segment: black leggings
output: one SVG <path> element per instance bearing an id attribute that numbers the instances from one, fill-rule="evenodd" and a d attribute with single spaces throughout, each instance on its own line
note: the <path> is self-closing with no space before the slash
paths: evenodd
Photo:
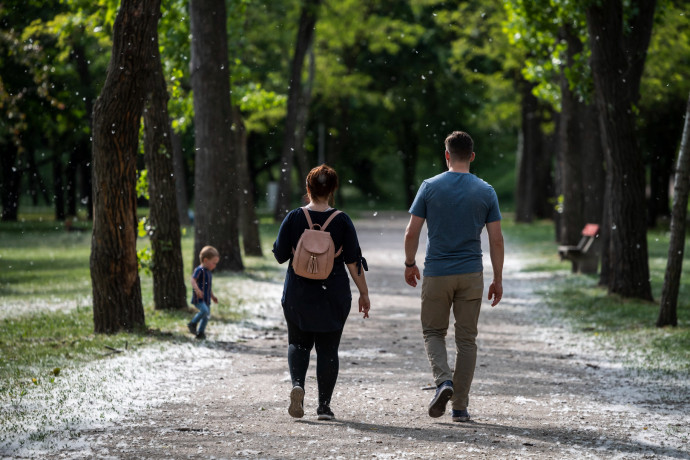
<path id="1" fill-rule="evenodd" d="M 319 405 L 329 405 L 337 379 L 339 370 L 338 349 L 343 330 L 328 332 L 313 332 L 303 331 L 295 324 L 287 320 L 289 345 L 288 352 L 288 362 L 293 386 L 305 387 L 305 380 L 309 362 L 311 349 L 315 346 L 317 358 L 316 376 L 318 385 Z"/>

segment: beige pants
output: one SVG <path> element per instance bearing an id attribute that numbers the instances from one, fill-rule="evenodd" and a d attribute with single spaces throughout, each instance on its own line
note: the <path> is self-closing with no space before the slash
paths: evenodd
<path id="1" fill-rule="evenodd" d="M 453 380 L 454 394 L 451 400 L 453 410 L 466 409 L 468 405 L 468 397 L 475 369 L 477 349 L 475 340 L 478 332 L 477 327 L 483 292 L 483 272 L 465 274 L 429 277 L 424 277 L 422 287 L 422 296 L 421 319 L 426 351 L 431 365 L 436 385 L 448 380 Z M 456 354 L 455 367 L 452 373 L 448 364 L 447 352 L 445 339 L 449 325 L 451 307 L 455 318 L 455 332 Z"/>

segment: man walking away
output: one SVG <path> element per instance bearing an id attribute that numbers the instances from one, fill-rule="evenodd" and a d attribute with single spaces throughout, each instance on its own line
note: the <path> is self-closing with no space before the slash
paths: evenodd
<path id="1" fill-rule="evenodd" d="M 437 388 L 435 395 L 429 405 L 429 416 L 438 418 L 445 413 L 447 402 L 452 401 L 452 421 L 464 422 L 470 419 L 468 411 L 469 393 L 475 369 L 477 349 L 476 345 L 477 327 L 484 287 L 481 243 L 480 236 L 485 226 L 489 239 L 493 278 L 488 291 L 488 299 L 492 301 L 492 307 L 498 304 L 503 295 L 502 278 L 504 246 L 500 223 L 501 216 L 495 191 L 489 184 L 470 173 L 470 164 L 475 158 L 473 141 L 469 134 L 456 130 L 445 139 L 445 157 L 448 170 L 423 182 L 409 211 L 411 215 L 405 234 L 405 282 L 415 288 L 421 275 L 415 260 L 422 226 L 426 220 L 428 234 L 421 295 L 421 319 L 425 346 Z M 454 372 L 449 369 L 445 340 L 451 308 L 455 319 L 456 358 Z"/>

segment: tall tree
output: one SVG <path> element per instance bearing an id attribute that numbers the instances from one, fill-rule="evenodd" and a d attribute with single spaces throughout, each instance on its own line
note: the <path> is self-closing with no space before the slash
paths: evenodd
<path id="1" fill-rule="evenodd" d="M 241 192 L 232 131 L 232 118 L 226 20 L 227 19 L 225 0 L 190 0 L 191 44 L 191 78 L 193 94 L 195 142 L 195 235 L 194 266 L 199 262 L 198 255 L 203 246 L 210 245 L 216 247 L 221 254 L 217 270 L 242 270 L 243 266 L 239 243 L 239 214 L 237 194 Z"/>
<path id="2" fill-rule="evenodd" d="M 90 263 L 93 295 L 94 325 L 96 333 L 112 333 L 122 330 L 131 330 L 145 325 L 136 252 L 137 218 L 136 213 L 136 165 L 141 117 L 151 79 L 150 75 L 155 71 L 154 62 L 150 57 L 155 53 L 154 46 L 160 12 L 160 0 L 122 0 L 114 25 L 112 54 L 104 86 L 94 106 L 93 125 L 93 179 L 94 213 Z"/>
<path id="3" fill-rule="evenodd" d="M 180 223 L 177 206 L 176 183 L 173 161 L 173 149 L 170 123 L 167 106 L 168 94 L 161 61 L 157 35 L 154 39 L 153 52 L 150 59 L 154 62 L 147 105 L 144 111 L 144 150 L 149 188 L 150 236 L 153 254 L 152 265 L 154 302 L 156 309 L 184 309 L 187 305 L 181 244 Z"/>
<path id="4" fill-rule="evenodd" d="M 276 220 L 281 221 L 291 207 L 291 199 L 293 195 L 292 182 L 291 178 L 297 139 L 299 135 L 298 117 L 301 112 L 301 118 L 306 120 L 304 104 L 308 102 L 302 87 L 302 74 L 305 57 L 312 43 L 317 19 L 317 10 L 322 0 L 304 0 L 302 6 L 294 53 L 291 64 L 288 90 L 287 111 L 285 122 L 285 127 L 280 166 L 281 170 L 275 213 Z"/>
<path id="5" fill-rule="evenodd" d="M 689 97 L 686 110 L 684 128 L 677 163 L 675 175 L 674 196 L 671 224 L 671 237 L 669 246 L 667 266 L 662 293 L 660 310 L 656 325 L 660 327 L 669 325 L 677 327 L 677 306 L 685 243 L 688 196 L 690 189 L 690 97 Z"/>
<path id="6" fill-rule="evenodd" d="M 655 0 L 634 0 L 624 14 L 622 0 L 610 0 L 602 2 L 591 2 L 586 11 L 592 58 L 592 68 L 600 123 L 606 146 L 607 174 L 610 174 L 609 221 L 603 224 L 610 227 L 608 291 L 624 296 L 651 300 L 646 232 L 646 217 L 644 212 L 645 194 L 645 171 L 634 127 L 635 107 L 639 97 L 639 86 L 652 29 L 655 5 Z"/>

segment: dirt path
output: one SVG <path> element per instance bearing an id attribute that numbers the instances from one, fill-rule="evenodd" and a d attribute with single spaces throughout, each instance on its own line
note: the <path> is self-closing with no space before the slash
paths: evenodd
<path id="1" fill-rule="evenodd" d="M 402 280 L 402 237 L 405 215 L 379 215 L 356 224 L 371 270 L 368 274 L 372 303 L 371 319 L 365 321 L 353 312 L 346 326 L 341 348 L 341 370 L 332 405 L 337 420 L 322 423 L 316 420 L 316 391 L 314 354 L 307 381 L 304 419 L 294 420 L 287 413 L 290 386 L 286 360 L 286 334 L 278 307 L 262 311 L 263 328 L 244 332 L 244 341 L 220 341 L 219 324 L 209 323 L 209 342 L 197 346 L 216 350 L 205 366 L 187 373 L 189 355 L 169 364 L 179 369 L 176 378 L 189 383 L 176 391 L 166 382 L 171 401 L 136 413 L 105 429 L 82 433 L 78 446 L 52 454 L 52 458 L 337 458 L 606 458 L 688 458 L 688 387 L 641 387 L 636 377 L 626 374 L 614 360 L 559 327 L 539 326 L 533 318 L 547 314 L 533 290 L 549 280 L 519 272 L 518 256 L 508 248 L 504 301 L 493 310 L 485 302 L 480 321 L 479 358 L 469 407 L 472 423 L 452 423 L 449 416 L 431 420 L 425 409 L 433 393 L 424 389 L 433 383 L 419 328 L 419 289 L 408 288 Z M 669 403 L 664 399 L 670 394 L 681 395 Z M 272 285 L 266 291 L 279 292 L 279 286 Z"/>

